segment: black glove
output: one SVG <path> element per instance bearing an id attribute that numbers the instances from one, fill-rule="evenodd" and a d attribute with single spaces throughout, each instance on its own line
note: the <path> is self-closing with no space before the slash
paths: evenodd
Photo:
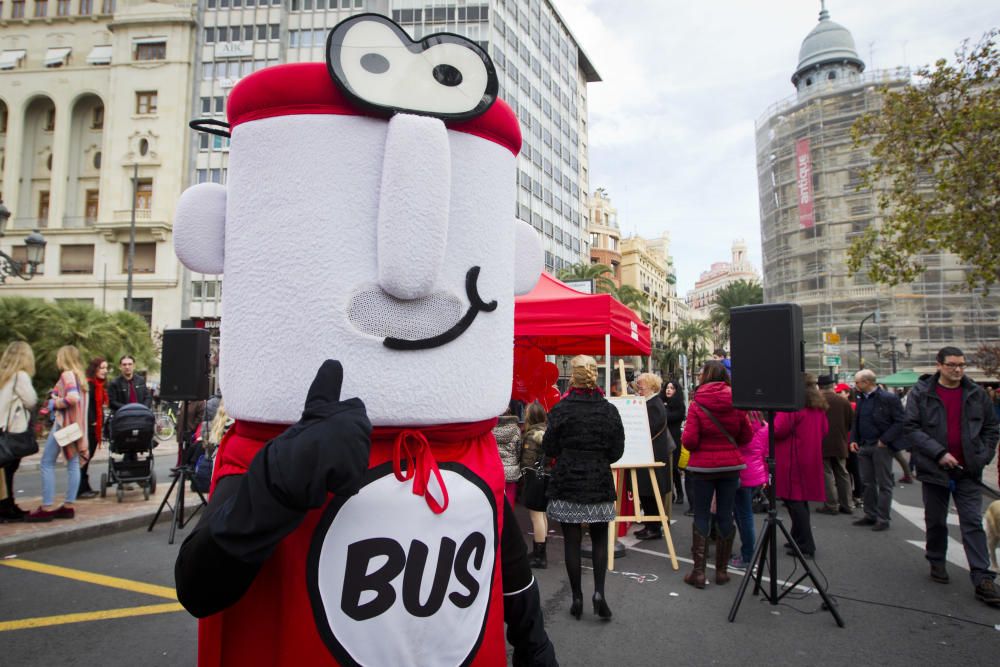
<path id="1" fill-rule="evenodd" d="M 298 526 L 308 510 L 323 507 L 330 492 L 340 495 L 355 495 L 368 466 L 371 426 L 361 399 L 355 398 L 341 402 L 339 398 L 343 375 L 341 363 L 327 359 L 310 387 L 301 419 L 257 453 L 235 492 L 208 518 L 212 537 L 226 552 L 248 563 L 262 563 L 281 540 Z"/>

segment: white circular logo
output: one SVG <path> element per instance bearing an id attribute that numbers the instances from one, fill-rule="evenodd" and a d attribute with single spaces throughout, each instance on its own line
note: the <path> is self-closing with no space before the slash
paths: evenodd
<path id="1" fill-rule="evenodd" d="M 443 514 L 433 513 L 422 496 L 412 494 L 412 481 L 398 482 L 389 463 L 369 470 L 365 484 L 355 496 L 331 501 L 312 539 L 307 576 L 314 615 L 319 631 L 330 651 L 342 664 L 438 667 L 462 665 L 470 662 L 482 640 L 492 586 L 497 544 L 497 512 L 493 494 L 484 482 L 461 464 L 445 463 L 438 465 L 451 502 Z"/>

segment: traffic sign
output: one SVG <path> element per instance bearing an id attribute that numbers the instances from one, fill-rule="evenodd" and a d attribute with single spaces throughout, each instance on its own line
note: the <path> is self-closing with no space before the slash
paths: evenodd
<path id="1" fill-rule="evenodd" d="M 840 355 L 840 345 L 835 345 L 825 344 L 823 347 L 823 353 L 826 355 Z"/>
<path id="2" fill-rule="evenodd" d="M 823 342 L 829 344 L 837 344 L 841 342 L 841 337 L 839 333 L 833 332 L 823 332 Z"/>
<path id="3" fill-rule="evenodd" d="M 841 356 L 824 356 L 824 366 L 835 366 L 839 367 L 841 364 Z"/>

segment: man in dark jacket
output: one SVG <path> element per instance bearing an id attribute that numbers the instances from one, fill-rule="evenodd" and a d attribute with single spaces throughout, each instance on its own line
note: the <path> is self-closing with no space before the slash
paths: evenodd
<path id="1" fill-rule="evenodd" d="M 127 354 L 122 356 L 119 363 L 121 374 L 108 385 L 108 399 L 112 414 L 124 405 L 131 403 L 140 403 L 151 408 L 152 398 L 147 388 L 145 380 L 142 376 L 135 373 L 135 359 Z"/>
<path id="2" fill-rule="evenodd" d="M 893 452 L 906 449 L 903 431 L 904 415 L 900 399 L 894 394 L 878 387 L 876 383 L 876 374 L 866 368 L 855 375 L 855 384 L 859 394 L 851 438 L 851 450 L 858 452 L 859 466 L 864 487 L 864 517 L 853 523 L 859 526 L 870 526 L 873 531 L 888 531 L 894 481 L 892 473 Z"/>
<path id="3" fill-rule="evenodd" d="M 1000 606 L 1000 593 L 994 585 L 995 574 L 990 570 L 986 539 L 982 524 L 982 500 L 979 486 L 984 468 L 992 460 L 1000 434 L 997 418 L 986 392 L 964 375 L 966 363 L 962 351 L 954 347 L 944 347 L 937 354 L 937 374 L 923 376 L 908 396 L 905 426 L 923 493 L 926 527 L 926 557 L 931 566 L 931 578 L 938 583 L 947 583 L 949 579 L 945 564 L 948 535 L 947 520 L 950 496 L 954 498 L 976 598 L 993 606 Z"/>
<path id="4" fill-rule="evenodd" d="M 826 492 L 826 504 L 816 510 L 820 513 L 835 515 L 839 513 L 853 515 L 851 496 L 850 478 L 846 468 L 846 462 L 848 455 L 848 444 L 853 418 L 853 411 L 849 402 L 832 390 L 836 379 L 831 375 L 823 375 L 818 378 L 818 385 L 828 405 L 826 413 L 829 429 L 823 440 L 823 456 Z"/>

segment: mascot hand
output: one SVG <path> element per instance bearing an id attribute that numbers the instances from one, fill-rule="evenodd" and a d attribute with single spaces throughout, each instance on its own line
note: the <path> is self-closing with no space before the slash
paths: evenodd
<path id="1" fill-rule="evenodd" d="M 368 466 L 371 428 L 362 400 L 355 398 L 340 402 L 343 369 L 339 361 L 328 360 L 323 363 L 310 387 L 301 419 L 267 445 L 254 462 L 264 465 L 269 492 L 280 502 L 288 508 L 302 511 L 321 507 L 326 502 L 328 493 L 343 495 L 355 495 Z"/>

